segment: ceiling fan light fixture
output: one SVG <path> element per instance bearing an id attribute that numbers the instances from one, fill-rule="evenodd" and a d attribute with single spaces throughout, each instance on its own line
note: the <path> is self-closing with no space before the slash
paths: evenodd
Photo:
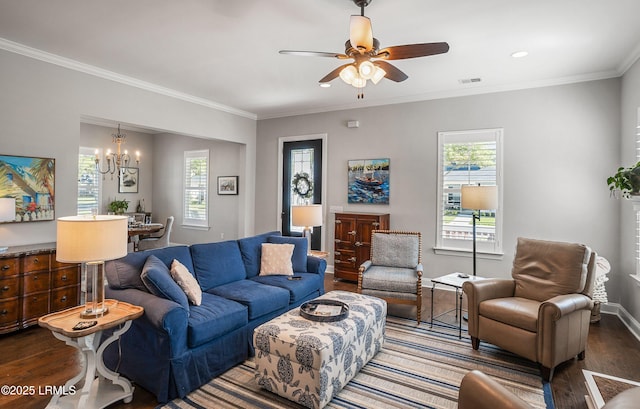
<path id="1" fill-rule="evenodd" d="M 352 82 L 351 85 L 356 88 L 362 88 L 366 87 L 367 81 L 366 79 L 358 75 L 357 75 Z"/>
<path id="2" fill-rule="evenodd" d="M 375 65 L 375 69 L 373 74 L 371 77 L 371 81 L 376 85 L 385 77 L 386 73 L 386 71 L 381 68 Z"/>
<path id="3" fill-rule="evenodd" d="M 346 83 L 351 85 L 356 77 L 358 77 L 358 72 L 354 66 L 353 65 L 349 65 L 342 70 L 341 71 L 339 75 L 342 80 Z"/>
<path id="4" fill-rule="evenodd" d="M 371 61 L 367 60 L 366 60 L 364 61 L 363 61 L 359 64 L 358 71 L 361 77 L 365 79 L 371 79 L 375 71 L 375 67 Z"/>
<path id="5" fill-rule="evenodd" d="M 368 17 L 357 15 L 352 15 L 350 19 L 350 41 L 352 46 L 356 49 L 362 52 L 371 50 L 373 47 L 373 38 L 371 22 Z"/>

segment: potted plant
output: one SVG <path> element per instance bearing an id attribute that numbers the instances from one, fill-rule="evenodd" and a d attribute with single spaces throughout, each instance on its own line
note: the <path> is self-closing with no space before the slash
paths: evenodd
<path id="1" fill-rule="evenodd" d="M 621 166 L 614 175 L 607 178 L 607 183 L 612 194 L 615 195 L 618 190 L 622 197 L 628 199 L 632 196 L 636 196 L 640 195 L 640 161 L 632 167 L 625 168 Z"/>
<path id="2" fill-rule="evenodd" d="M 110 211 L 116 214 L 123 214 L 128 208 L 129 201 L 125 200 L 118 200 L 116 199 L 110 203 L 108 207 L 109 211 Z"/>

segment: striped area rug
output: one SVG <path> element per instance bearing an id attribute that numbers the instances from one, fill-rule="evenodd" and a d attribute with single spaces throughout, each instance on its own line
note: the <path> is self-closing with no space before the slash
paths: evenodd
<path id="1" fill-rule="evenodd" d="M 386 337 L 383 348 L 343 389 L 326 407 L 331 408 L 456 408 L 458 391 L 462 378 L 469 370 L 476 369 L 483 371 L 536 408 L 554 409 L 549 383 L 542 384 L 537 365 L 498 348 L 481 342 L 480 351 L 474 351 L 466 334 L 459 341 L 457 333 L 444 327 L 435 327 L 431 330 L 428 323 L 422 323 L 416 328 L 415 321 L 394 317 L 387 317 Z M 171 401 L 162 408 L 279 408 L 302 408 L 296 404 L 260 388 L 254 380 L 254 362 L 250 359 L 226 372 L 184 398 Z"/>

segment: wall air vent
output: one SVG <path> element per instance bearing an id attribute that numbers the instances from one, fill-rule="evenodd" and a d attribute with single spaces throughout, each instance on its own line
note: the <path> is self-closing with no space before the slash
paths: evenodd
<path id="1" fill-rule="evenodd" d="M 474 78 L 460 79 L 459 82 L 461 84 L 467 84 L 474 83 L 478 83 L 482 81 L 481 78 L 477 77 L 479 78 Z"/>

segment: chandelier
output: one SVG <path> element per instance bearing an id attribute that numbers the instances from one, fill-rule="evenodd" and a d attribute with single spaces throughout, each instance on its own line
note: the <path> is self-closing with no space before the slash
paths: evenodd
<path id="1" fill-rule="evenodd" d="M 135 171 L 128 170 L 131 162 L 131 158 L 126 149 L 123 154 L 121 151 L 121 145 L 125 143 L 126 134 L 121 133 L 120 124 L 118 124 L 117 134 L 112 134 L 112 142 L 117 145 L 117 151 L 112 153 L 110 149 L 107 150 L 105 157 L 107 163 L 105 171 L 101 169 L 100 162 L 99 152 L 96 148 L 95 155 L 95 160 L 96 170 L 103 175 L 103 181 L 104 179 L 104 175 L 111 174 L 111 178 L 113 181 L 113 174 L 117 172 L 119 176 L 125 173 L 135 175 Z M 135 162 L 138 167 L 140 160 L 140 151 L 135 152 L 136 157 Z"/>

